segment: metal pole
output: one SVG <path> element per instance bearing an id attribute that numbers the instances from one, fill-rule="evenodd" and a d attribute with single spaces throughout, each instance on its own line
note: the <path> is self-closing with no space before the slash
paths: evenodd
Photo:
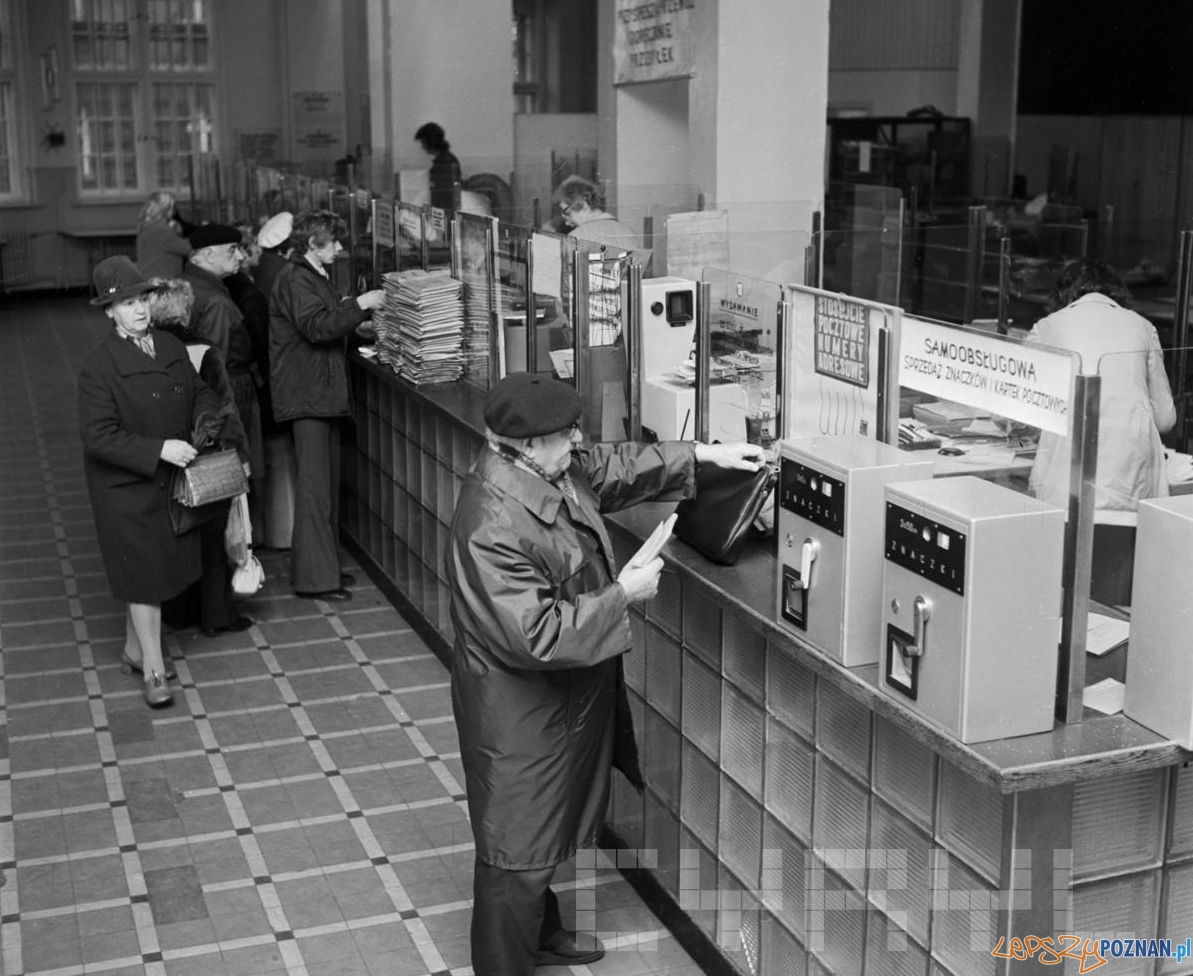
<path id="1" fill-rule="evenodd" d="M 999 242 L 999 269 L 997 326 L 999 334 L 1007 335 L 1009 326 L 1009 283 L 1011 262 L 1010 257 L 1010 250 L 1011 240 L 1004 230 Z"/>
<path id="2" fill-rule="evenodd" d="M 696 417 L 695 422 L 696 438 L 699 442 L 707 443 L 709 434 L 709 388 L 711 380 L 710 361 L 710 333 L 711 283 L 701 281 L 698 285 L 697 300 L 696 360 Z"/>
<path id="3" fill-rule="evenodd" d="M 1093 543 L 1096 471 L 1101 377 L 1095 374 L 1077 374 L 1074 383 L 1074 403 L 1071 445 L 1069 516 L 1066 523 L 1063 582 L 1062 632 L 1057 674 L 1056 717 L 1063 723 L 1074 724 L 1082 720 L 1085 679 L 1085 654 Z"/>
<path id="4" fill-rule="evenodd" d="M 1193 230 L 1183 229 L 1179 237 L 1177 277 L 1175 301 L 1173 338 L 1175 357 L 1171 386 L 1177 397 L 1178 411 L 1175 434 L 1177 450 L 1184 451 L 1187 445 L 1189 393 L 1186 389 L 1190 316 L 1189 304 L 1193 296 Z"/>
<path id="5" fill-rule="evenodd" d="M 630 440 L 642 439 L 641 395 L 643 332 L 642 303 L 642 266 L 630 262 L 626 321 L 627 327 L 626 344 L 628 395 L 627 399 L 628 427 L 628 436 Z"/>
<path id="6" fill-rule="evenodd" d="M 812 214 L 811 241 L 805 251 L 804 283 L 811 287 L 822 287 L 822 269 L 821 258 L 823 233 L 822 226 L 822 213 L 815 210 Z"/>
<path id="7" fill-rule="evenodd" d="M 533 289 L 534 277 L 533 247 L 530 246 L 529 241 L 524 238 L 525 245 L 526 283 L 526 312 L 527 318 L 525 351 L 526 355 L 525 370 L 529 373 L 537 373 L 538 361 L 537 346 L 538 342 L 537 329 L 537 303 L 535 293 Z"/>
<path id="8" fill-rule="evenodd" d="M 964 324 L 972 323 L 977 317 L 981 283 L 981 273 L 984 255 L 985 206 L 969 206 L 968 212 L 967 257 L 966 267 L 965 300 L 962 317 Z"/>

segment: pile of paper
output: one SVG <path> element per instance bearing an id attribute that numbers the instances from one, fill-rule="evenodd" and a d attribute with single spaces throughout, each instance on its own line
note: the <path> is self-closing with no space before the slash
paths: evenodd
<path id="1" fill-rule="evenodd" d="M 488 284 L 482 273 L 473 272 L 466 275 L 463 282 L 464 323 L 463 340 L 463 350 L 466 374 L 471 377 L 487 377 L 489 368 L 491 312 Z"/>
<path id="2" fill-rule="evenodd" d="M 399 272 L 389 272 L 382 275 L 382 284 L 385 294 L 385 303 L 383 307 L 374 311 L 372 319 L 376 334 L 377 359 L 389 365 L 396 373 L 400 370 L 401 352 L 398 341 L 398 312 Z"/>
<path id="3" fill-rule="evenodd" d="M 463 327 L 464 315 L 461 283 L 446 270 L 434 271 L 412 270 L 393 273 L 394 282 L 391 296 L 390 274 L 385 276 L 387 311 L 392 303 L 399 352 L 398 373 L 414 384 L 446 382 L 459 379 L 463 372 Z"/>

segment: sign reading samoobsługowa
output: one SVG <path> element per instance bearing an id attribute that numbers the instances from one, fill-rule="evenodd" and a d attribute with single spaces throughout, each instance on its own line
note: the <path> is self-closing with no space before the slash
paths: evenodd
<path id="1" fill-rule="evenodd" d="M 1061 435 L 1069 434 L 1072 383 L 1076 370 L 1076 357 L 1063 351 L 1032 343 L 1023 343 L 903 316 L 901 322 L 898 385 L 974 407 Z"/>
<path id="2" fill-rule="evenodd" d="M 687 77 L 693 73 L 692 34 L 700 0 L 617 0 L 614 30 L 614 46 L 615 84 L 636 83 Z"/>

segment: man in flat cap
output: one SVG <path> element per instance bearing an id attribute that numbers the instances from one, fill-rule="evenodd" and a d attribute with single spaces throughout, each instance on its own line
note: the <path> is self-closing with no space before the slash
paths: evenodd
<path id="1" fill-rule="evenodd" d="M 614 719 L 625 714 L 621 657 L 632 645 L 628 606 L 654 597 L 663 563 L 650 539 L 619 573 L 601 514 L 646 500 L 675 501 L 693 494 L 698 463 L 756 470 L 764 458 L 761 449 L 752 445 L 601 443 L 585 446 L 578 426 L 583 400 L 574 388 L 557 380 L 520 372 L 492 387 L 483 406 L 487 440 L 462 490 L 449 536 L 445 564 L 454 633 L 452 692 L 476 851 L 471 959 L 476 976 L 529 976 L 537 965 L 579 965 L 600 959 L 605 951 L 594 935 L 565 930 L 550 882 L 555 869 L 580 847 L 593 844 L 605 811 L 613 762 L 640 782 L 631 730 Z"/>

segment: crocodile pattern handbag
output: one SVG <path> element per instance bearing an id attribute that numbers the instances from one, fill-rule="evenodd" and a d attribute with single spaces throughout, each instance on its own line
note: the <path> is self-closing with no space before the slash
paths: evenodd
<path id="1" fill-rule="evenodd" d="M 175 476 L 173 498 L 183 506 L 193 508 L 215 502 L 227 500 L 248 491 L 248 481 L 237 452 L 230 449 L 198 455 L 187 467 L 179 469 Z"/>

